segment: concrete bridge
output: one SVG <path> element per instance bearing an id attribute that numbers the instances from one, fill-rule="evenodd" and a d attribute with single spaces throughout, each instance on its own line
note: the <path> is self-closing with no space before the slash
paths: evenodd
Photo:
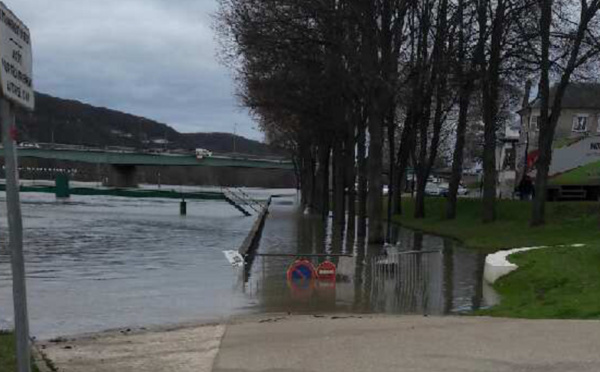
<path id="1" fill-rule="evenodd" d="M 99 164 L 107 164 L 111 166 L 107 186 L 118 187 L 137 187 L 136 166 L 176 166 L 252 168 L 282 170 L 293 170 L 293 165 L 290 160 L 270 159 L 264 159 L 241 156 L 221 156 L 217 155 L 206 157 L 200 159 L 191 154 L 158 153 L 93 149 L 80 148 L 76 149 L 70 148 L 18 148 L 18 154 L 19 158 L 31 158 L 48 159 Z M 0 157 L 4 156 L 4 150 L 0 148 Z"/>

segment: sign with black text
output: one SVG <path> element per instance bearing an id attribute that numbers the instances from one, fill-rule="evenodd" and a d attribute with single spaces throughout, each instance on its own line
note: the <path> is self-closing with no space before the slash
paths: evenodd
<path id="1" fill-rule="evenodd" d="M 8 9 L 4 3 L 0 1 L 0 79 L 1 89 L 3 97 L 27 109 L 33 110 L 35 105 L 34 100 L 34 94 L 32 76 L 32 50 L 30 33 L 28 28 Z"/>

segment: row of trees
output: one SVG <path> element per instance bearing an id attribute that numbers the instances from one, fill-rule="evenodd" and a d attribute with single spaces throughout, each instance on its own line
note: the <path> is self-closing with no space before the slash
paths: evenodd
<path id="1" fill-rule="evenodd" d="M 456 218 L 457 193 L 463 171 L 465 142 L 470 123 L 483 123 L 483 222 L 495 221 L 497 186 L 496 154 L 498 131 L 511 117 L 516 86 L 531 76 L 539 77 L 539 93 L 542 103 L 536 197 L 531 224 L 543 224 L 546 179 L 550 162 L 552 140 L 560 112 L 561 98 L 572 77 L 596 56 L 600 45 L 596 36 L 599 0 L 221 0 L 217 23 L 225 59 L 235 70 L 243 103 L 256 115 L 269 141 L 289 148 L 295 154 L 303 205 L 310 211 L 327 217 L 332 211 L 334 231 L 356 233 L 374 243 L 384 240 L 382 191 L 385 173 L 389 187 L 389 213 L 402 213 L 401 195 L 409 167 L 416 175 L 416 218 L 425 217 L 425 187 L 449 131 L 453 149 L 446 218 Z M 550 85 L 555 79 L 559 82 L 556 94 L 550 98 Z"/>

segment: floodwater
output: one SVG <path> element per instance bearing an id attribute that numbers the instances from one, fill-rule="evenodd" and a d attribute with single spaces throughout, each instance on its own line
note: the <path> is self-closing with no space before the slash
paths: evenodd
<path id="1" fill-rule="evenodd" d="M 290 199 L 274 199 L 258 252 L 270 254 L 292 254 L 310 260 L 315 268 L 328 258 L 338 266 L 338 280 L 334 283 L 326 281 L 315 281 L 311 283 L 288 283 L 285 273 L 295 257 L 256 256 L 246 274 L 246 282 L 244 288 L 248 297 L 254 300 L 250 305 L 262 312 L 322 313 L 374 313 L 444 315 L 473 311 L 495 304 L 498 299 L 494 291 L 482 280 L 485 254 L 465 248 L 456 241 L 412 231 L 392 224 L 390 243 L 385 246 L 367 246 L 361 241 L 333 238 L 332 228 L 322 223 L 321 219 L 302 215 Z M 311 257 L 315 254 L 330 254 L 332 257 Z M 354 257 L 335 257 L 341 254 L 350 254 Z"/>
<path id="2" fill-rule="evenodd" d="M 286 270 L 296 257 L 256 257 L 246 269 L 233 269 L 221 251 L 238 249 L 255 219 L 243 216 L 228 204 L 220 201 L 188 201 L 188 216 L 180 217 L 178 200 L 154 199 L 134 199 L 104 196 L 73 196 L 67 201 L 56 200 L 52 194 L 22 193 L 22 200 L 30 321 L 33 335 L 44 338 L 126 327 L 138 327 L 225 319 L 232 315 L 267 312 L 318 313 L 343 312 L 413 314 L 445 314 L 476 309 L 486 305 L 486 290 L 481 281 L 484 255 L 468 250 L 449 240 L 414 233 L 404 229 L 394 229 L 395 248 L 366 247 L 358 242 L 331 239 L 331 231 L 318 219 L 304 215 L 297 210 L 295 193 L 291 190 L 247 190 L 257 198 L 265 198 L 272 193 L 289 195 L 274 199 L 258 251 L 262 253 L 352 253 L 355 257 L 331 258 L 338 266 L 338 282 L 312 282 L 303 287 L 286 281 Z M 3 247 L 0 251 L 0 329 L 10 327 L 12 322 L 12 292 L 9 257 Z M 0 241 L 6 246 L 5 200 L 3 192 L 0 196 Z M 429 253 L 403 255 L 398 253 L 413 250 L 434 251 Z M 313 259 L 315 265 L 324 259 Z"/>
<path id="3" fill-rule="evenodd" d="M 43 337 L 96 331 L 121 327 L 166 324 L 189 321 L 213 320 L 233 314 L 235 309 L 245 305 L 245 299 L 235 288 L 237 277 L 223 255 L 222 250 L 237 249 L 246 236 L 253 222 L 226 203 L 218 201 L 188 201 L 186 217 L 179 216 L 179 200 L 73 196 L 67 201 L 59 201 L 51 194 L 22 193 L 22 203 L 29 305 L 32 334 Z M 7 326 L 12 318 L 11 286 L 9 258 L 5 250 L 0 255 L 0 327 Z M 6 229 L 4 196 L 0 202 L 2 246 L 5 246 Z"/>

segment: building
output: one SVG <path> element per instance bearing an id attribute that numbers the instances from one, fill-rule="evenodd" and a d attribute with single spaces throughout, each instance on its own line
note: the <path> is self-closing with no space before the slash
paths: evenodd
<path id="1" fill-rule="evenodd" d="M 595 168 L 595 162 L 599 160 L 600 152 L 595 147 L 600 139 L 600 96 L 600 84 L 594 83 L 572 83 L 567 88 L 563 97 L 561 114 L 559 118 L 555 132 L 552 163 L 550 167 L 550 176 L 549 199 L 555 199 L 576 198 L 595 198 L 599 193 L 598 187 L 600 183 L 591 180 L 586 174 L 591 173 L 583 167 Z M 517 183 L 526 173 L 533 177 L 535 173 L 534 165 L 538 155 L 539 124 L 541 103 L 538 97 L 518 112 L 521 119 L 521 128 L 519 142 L 517 149 L 517 162 L 516 166 L 517 176 Z M 555 88 L 551 88 L 550 103 L 554 100 Z M 579 169 L 576 180 L 572 175 Z"/>
<path id="2" fill-rule="evenodd" d="M 517 170 L 517 154 L 519 146 L 521 132 L 519 123 L 507 124 L 503 132 L 499 133 L 499 140 L 496 153 L 497 168 L 498 174 L 498 196 L 502 198 L 511 198 L 514 194 L 515 188 L 518 183 Z"/>
<path id="3" fill-rule="evenodd" d="M 600 134 L 600 84 L 594 83 L 572 83 L 567 88 L 563 98 L 561 115 L 558 122 L 555 135 L 555 140 L 567 138 L 574 138 L 596 134 Z M 535 150 L 537 146 L 539 130 L 538 125 L 541 103 L 538 97 L 526 107 L 519 111 L 523 125 L 521 139 L 521 143 L 525 143 L 528 138 L 531 151 Z M 555 90 L 554 87 L 551 91 L 550 102 L 553 102 Z"/>

